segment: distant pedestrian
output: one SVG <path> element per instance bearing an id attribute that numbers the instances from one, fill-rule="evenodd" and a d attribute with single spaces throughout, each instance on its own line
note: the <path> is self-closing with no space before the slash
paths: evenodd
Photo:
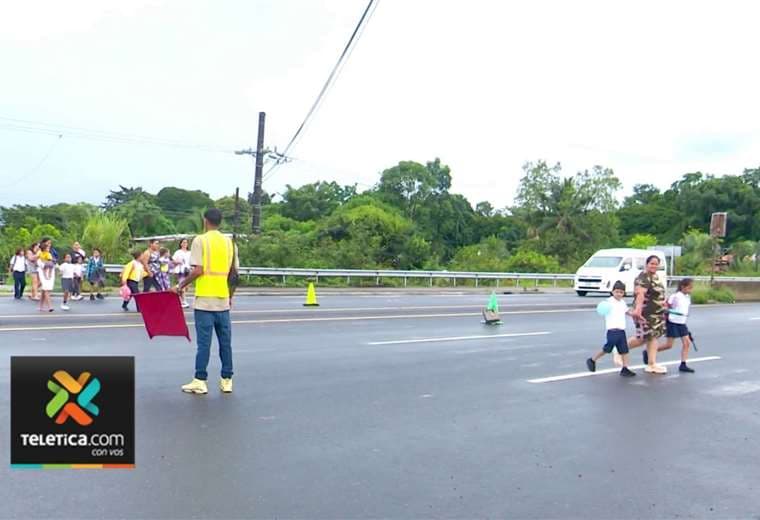
<path id="1" fill-rule="evenodd" d="M 177 278 L 177 285 L 180 285 L 189 274 L 191 270 L 191 263 L 190 265 L 191 253 L 189 250 L 189 242 L 187 238 L 180 240 L 179 248 L 173 255 L 172 260 L 174 267 L 174 272 Z M 189 307 L 183 292 L 181 295 L 181 303 L 183 308 Z"/>
<path id="2" fill-rule="evenodd" d="M 617 280 L 613 286 L 612 296 L 606 300 L 610 308 L 605 317 L 606 333 L 606 342 L 602 350 L 597 353 L 586 361 L 587 367 L 591 372 L 596 372 L 596 362 L 606 354 L 611 353 L 615 348 L 622 359 L 623 366 L 619 375 L 626 377 L 631 377 L 637 375 L 628 368 L 629 362 L 629 350 L 626 335 L 626 315 L 630 315 L 630 311 L 624 300 L 625 292 L 625 284 Z"/>
<path id="3" fill-rule="evenodd" d="M 170 287 L 170 275 L 171 259 L 169 250 L 163 247 L 159 249 L 159 271 L 155 277 L 158 285 L 161 291 L 167 291 Z"/>
<path id="4" fill-rule="evenodd" d="M 133 260 L 124 266 L 121 277 L 121 284 L 128 287 L 132 295 L 140 293 L 139 284 L 145 274 L 144 264 L 141 260 L 143 253 L 139 251 L 134 251 L 132 254 Z M 132 299 L 130 295 L 130 298 L 123 301 L 122 308 L 124 311 L 128 311 L 128 304 Z"/>
<path id="5" fill-rule="evenodd" d="M 31 280 L 31 294 L 29 298 L 34 301 L 38 301 L 40 298 L 39 294 L 40 282 L 38 271 L 38 256 L 40 249 L 38 243 L 33 243 L 26 252 L 27 270 Z"/>
<path id="6" fill-rule="evenodd" d="M 82 299 L 81 291 L 83 276 L 84 266 L 82 262 L 84 257 L 80 255 L 77 255 L 75 260 L 72 256 L 72 263 L 74 270 L 72 293 L 72 300 L 77 301 Z"/>
<path id="7" fill-rule="evenodd" d="M 101 293 L 101 291 L 105 285 L 105 271 L 104 262 L 102 257 L 102 253 L 99 248 L 94 248 L 92 254 L 88 259 L 85 271 L 85 275 L 90 287 L 90 300 L 94 301 L 96 298 L 100 300 L 105 299 Z"/>
<path id="8" fill-rule="evenodd" d="M 68 303 L 71 298 L 74 291 L 75 283 L 74 279 L 75 277 L 75 264 L 71 263 L 71 255 L 67 253 L 64 256 L 63 262 L 58 267 L 61 274 L 61 286 L 63 293 L 63 301 L 60 308 L 65 311 L 71 310 Z"/>
<path id="9" fill-rule="evenodd" d="M 157 276 L 160 272 L 160 265 L 159 240 L 154 239 L 150 241 L 148 249 L 143 254 L 141 258 L 143 264 L 145 276 L 143 280 L 143 292 L 149 292 L 152 287 L 159 292 L 161 289 L 158 283 Z"/>
<path id="10" fill-rule="evenodd" d="M 41 293 L 39 310 L 42 312 L 53 312 L 51 300 L 51 296 L 55 283 L 55 265 L 50 252 L 51 242 L 48 240 L 41 242 L 40 250 L 37 261 L 38 271 L 40 282 L 40 289 Z"/>
<path id="11" fill-rule="evenodd" d="M 23 298 L 23 295 L 26 284 L 26 276 L 27 266 L 23 248 L 17 248 L 13 257 L 11 257 L 9 265 L 9 272 L 13 278 L 14 286 L 14 299 L 19 300 Z"/>

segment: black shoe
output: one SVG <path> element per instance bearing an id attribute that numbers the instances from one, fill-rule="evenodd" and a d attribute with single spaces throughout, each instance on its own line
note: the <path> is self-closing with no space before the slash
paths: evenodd
<path id="1" fill-rule="evenodd" d="M 99 300 L 103 300 L 104 298 L 102 294 L 101 293 L 97 293 L 96 298 Z"/>
<path id="2" fill-rule="evenodd" d="M 589 371 L 591 372 L 595 372 L 596 370 L 596 363 L 592 358 L 588 358 L 586 361 L 586 365 Z"/>
<path id="3" fill-rule="evenodd" d="M 642 357 L 644 365 L 648 365 L 648 352 L 645 346 L 645 348 L 643 351 Z"/>
<path id="4" fill-rule="evenodd" d="M 626 367 L 623 367 L 621 370 L 620 375 L 624 377 L 632 377 L 636 376 L 636 373 L 630 370 Z"/>
<path id="5" fill-rule="evenodd" d="M 89 299 L 91 300 L 89 301 L 93 301 L 95 300 L 95 296 L 91 294 Z"/>
<path id="6" fill-rule="evenodd" d="M 693 373 L 696 371 L 695 370 L 687 366 L 688 365 L 684 362 L 682 362 L 679 367 L 679 372 Z"/>

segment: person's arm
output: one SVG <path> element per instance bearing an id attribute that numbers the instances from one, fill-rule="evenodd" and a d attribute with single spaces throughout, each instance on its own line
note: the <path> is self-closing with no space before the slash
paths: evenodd
<path id="1" fill-rule="evenodd" d="M 148 264 L 148 260 L 150 256 L 150 250 L 148 249 L 141 255 L 140 260 L 143 266 L 144 276 L 144 277 L 148 277 L 152 276 Z"/>
<path id="2" fill-rule="evenodd" d="M 631 316 L 639 320 L 643 319 L 642 313 L 643 303 L 647 291 L 646 288 L 640 285 L 636 285 L 635 292 L 634 306 L 634 310 Z"/>
<path id="3" fill-rule="evenodd" d="M 178 285 L 175 292 L 182 293 L 187 289 L 185 288 L 192 283 L 203 274 L 203 270 L 202 266 L 193 266 L 188 276 L 184 278 L 181 284 Z"/>

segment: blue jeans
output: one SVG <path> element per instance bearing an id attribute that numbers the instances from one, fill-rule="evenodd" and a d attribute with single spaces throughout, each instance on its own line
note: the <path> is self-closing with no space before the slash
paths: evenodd
<path id="1" fill-rule="evenodd" d="M 13 271 L 14 287 L 14 299 L 22 299 L 23 295 L 26 284 L 26 273 L 24 272 Z"/>
<path id="2" fill-rule="evenodd" d="M 219 344 L 219 353 L 222 365 L 221 378 L 231 378 L 233 374 L 233 367 L 231 341 L 232 337 L 229 311 L 205 311 L 196 309 L 194 313 L 197 345 L 195 368 L 195 378 L 206 381 L 208 377 L 207 369 L 210 356 L 210 350 L 213 333 L 215 330 Z"/>

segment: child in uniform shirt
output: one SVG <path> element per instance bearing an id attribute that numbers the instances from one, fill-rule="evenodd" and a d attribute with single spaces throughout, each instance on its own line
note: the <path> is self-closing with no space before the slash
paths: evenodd
<path id="1" fill-rule="evenodd" d="M 626 321 L 625 316 L 631 314 L 628 306 L 623 299 L 625 295 L 625 285 L 619 281 L 614 284 L 613 288 L 612 295 L 607 301 L 610 305 L 610 309 L 605 318 L 607 332 L 606 335 L 606 342 L 602 350 L 586 360 L 588 370 L 592 372 L 596 372 L 596 362 L 606 354 L 611 353 L 613 348 L 616 348 L 622 359 L 623 366 L 619 374 L 624 377 L 631 377 L 637 375 L 628 368 L 629 360 L 626 332 Z"/>
<path id="2" fill-rule="evenodd" d="M 141 250 L 132 252 L 133 260 L 124 266 L 121 278 L 122 285 L 126 285 L 130 290 L 131 294 L 135 294 L 139 293 L 139 282 L 143 279 L 145 272 L 143 263 L 140 261 L 142 254 Z M 131 299 L 123 301 L 122 308 L 124 311 L 128 311 L 128 304 Z"/>
<path id="3" fill-rule="evenodd" d="M 666 350 L 672 348 L 676 338 L 680 338 L 682 343 L 681 356 L 681 362 L 679 368 L 680 372 L 694 373 L 694 369 L 687 366 L 687 362 L 689 350 L 691 343 L 689 330 L 686 324 L 690 306 L 691 300 L 690 294 L 693 288 L 693 280 L 689 278 L 685 278 L 679 282 L 678 291 L 669 297 L 667 301 L 668 305 L 668 315 L 666 325 L 666 332 L 667 340 L 666 344 L 659 347 L 658 351 Z"/>
<path id="4" fill-rule="evenodd" d="M 73 284 L 72 299 L 77 301 L 82 299 L 81 292 L 82 279 L 83 275 L 83 270 L 82 259 L 81 255 L 77 255 L 75 260 L 73 259 L 74 274 L 73 279 Z"/>
<path id="5" fill-rule="evenodd" d="M 58 268 L 61 274 L 61 285 L 63 292 L 63 301 L 61 305 L 61 310 L 69 310 L 70 308 L 67 304 L 74 291 L 75 264 L 71 263 L 71 254 L 65 254 L 63 263 L 58 266 Z"/>

